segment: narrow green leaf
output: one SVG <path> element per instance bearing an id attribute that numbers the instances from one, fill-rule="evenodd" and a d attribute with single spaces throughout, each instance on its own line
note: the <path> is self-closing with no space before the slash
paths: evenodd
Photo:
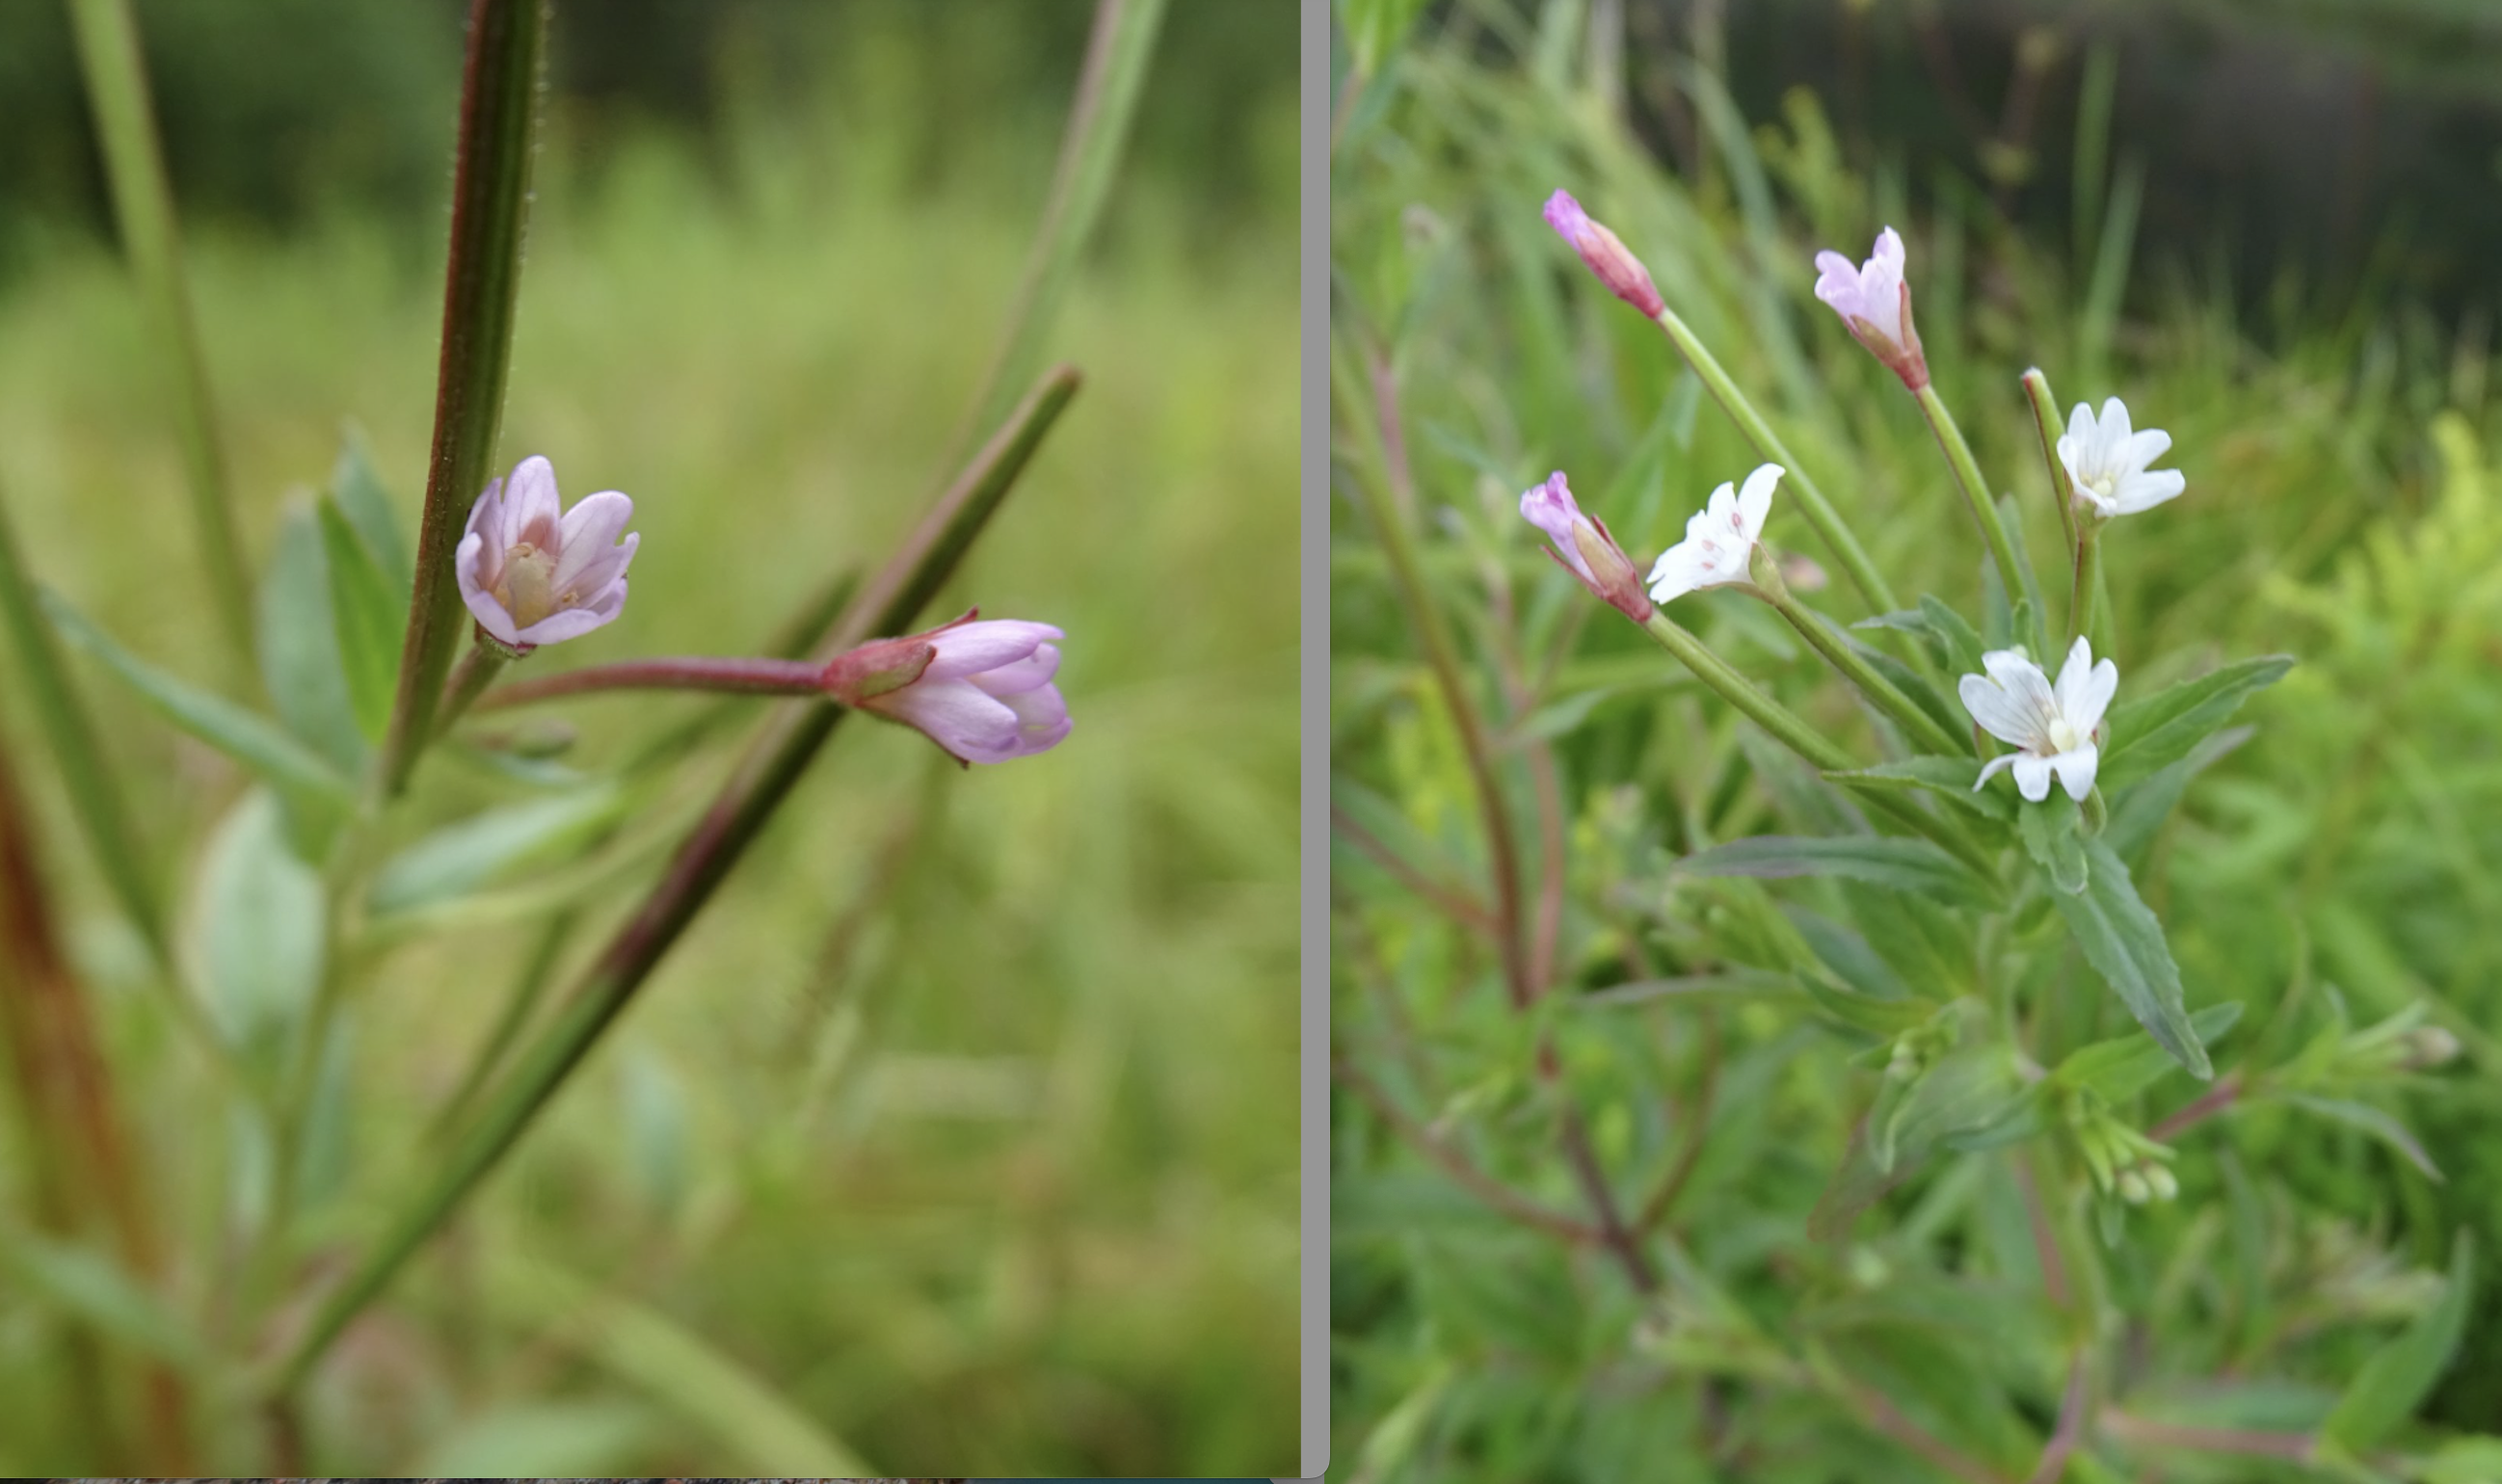
<path id="1" fill-rule="evenodd" d="M 0 1267 L 12 1276 L 11 1289 L 76 1315 L 135 1349 L 191 1370 L 206 1370 L 213 1364 L 210 1348 L 201 1336 L 116 1260 L 92 1248 L 53 1239 L 0 1222 Z"/>
<path id="2" fill-rule="evenodd" d="M 603 826 L 623 812 L 626 795 L 614 786 L 594 786 L 575 793 L 488 811 L 431 833 L 387 862 L 377 874 L 369 898 L 369 908 L 378 918 L 413 911 L 475 891 L 526 860 L 547 856 Z"/>
<path id="3" fill-rule="evenodd" d="M 391 506 L 389 493 L 373 465 L 370 451 L 360 430 L 352 424 L 344 430 L 341 451 L 332 474 L 331 493 L 363 547 L 373 557 L 389 583 L 395 606 L 405 611 L 412 590 L 413 560 Z"/>
<path id="4" fill-rule="evenodd" d="M 42 594 L 47 613 L 65 639 L 101 662 L 169 723 L 246 765 L 277 787 L 344 803 L 354 798 L 351 783 L 318 755 L 260 716 L 194 688 L 136 658 L 57 595 L 47 590 Z"/>
<path id="5" fill-rule="evenodd" d="M 2289 656 L 2270 656 L 2230 663 L 2201 678 L 2173 686 L 2157 693 L 2114 707 L 2109 717 L 2110 743 L 2101 756 L 2107 786 L 2141 778 L 2189 755 L 2199 742 L 2225 725 L 2249 695 L 2281 679 L 2294 663 Z"/>
<path id="6" fill-rule="evenodd" d="M 2135 864 L 2142 862 L 2156 834 L 2194 777 L 2254 735 L 2254 727 L 2243 725 L 2215 733 L 2197 744 L 2188 756 L 2158 769 L 2117 794 L 2103 835 L 2115 854 Z"/>
<path id="7" fill-rule="evenodd" d="M 307 505 L 296 502 L 282 517 L 270 560 L 259 587 L 257 649 L 263 683 L 280 719 L 292 733 L 345 774 L 362 767 L 367 752 L 343 671 L 329 590 L 328 565 L 316 517 Z"/>
<path id="8" fill-rule="evenodd" d="M 2159 1046 L 2134 1034 L 2098 1042 L 2082 1047 L 2062 1060 L 2051 1075 L 2060 1085 L 2091 1089 L 2111 1102 L 2119 1103 L 2131 1099 L 2179 1063 Z M 2191 1027 L 2201 1045 L 2212 1048 L 2239 1020 L 2244 1009 L 2239 1001 L 2222 1001 L 2203 1008 L 2190 1017 Z"/>
<path id="9" fill-rule="evenodd" d="M 2003 823 L 2012 821 L 2016 805 L 2001 791 L 1974 789 L 1981 765 L 1976 759 L 1922 756 L 1847 771 L 1832 771 L 1822 775 L 1827 781 L 1858 793 L 1927 791 L 1979 816 Z"/>
<path id="10" fill-rule="evenodd" d="M 6 629 L 24 688 L 23 697 L 41 726 L 74 812 L 113 894 L 160 965 L 168 961 L 170 931 L 152 869 L 87 708 L 71 679 L 56 637 L 40 613 L 38 590 L 29 575 L 5 510 L 0 510 L 0 629 Z"/>
<path id="11" fill-rule="evenodd" d="M 2440 1182 L 2445 1178 L 2424 1148 L 2404 1124 L 2386 1111 L 2359 1101 L 2302 1094 L 2284 1094 L 2280 1100 L 2358 1129 L 2387 1144 L 2432 1181 Z"/>
<path id="12" fill-rule="evenodd" d="M 2082 842 L 2089 876 L 2083 894 L 2052 893 L 2052 897 L 2085 957 L 2164 1050 L 2201 1081 L 2213 1077 L 2212 1065 L 2187 1017 L 2179 974 L 2158 920 L 2140 898 L 2124 863 L 2098 838 Z"/>
<path id="13" fill-rule="evenodd" d="M 342 672 L 356 724 L 365 736 L 378 740 L 386 731 L 395 691 L 406 615 L 405 598 L 397 596 L 376 555 L 369 551 L 339 506 L 326 499 L 319 505 L 320 533 L 326 560 L 329 604 Z"/>
<path id="14" fill-rule="evenodd" d="M 610 1371 L 646 1392 L 652 1400 L 711 1433 L 715 1441 L 755 1474 L 819 1477 L 865 1476 L 875 1471 L 786 1396 L 676 1320 L 614 1293 L 603 1293 L 572 1273 L 528 1258 L 502 1256 L 489 1268 L 490 1287 L 499 1303 L 561 1327 L 561 1332 Z"/>
<path id="15" fill-rule="evenodd" d="M 1739 840 L 1699 852 L 1678 861 L 1677 868 L 1692 875 L 1782 878 L 1806 876 L 1843 877 L 1963 905 L 1987 906 L 1995 901 L 1994 888 L 1937 846 L 1924 840 L 1871 835 L 1824 838 L 1766 836 Z"/>
<path id="16" fill-rule="evenodd" d="M 1848 1028 L 1882 1038 L 1890 1038 L 1928 1020 L 1938 1009 L 1933 1000 L 1884 1000 L 1829 981 L 1811 969 L 1798 974 L 1798 980 L 1816 1008 L 1829 1018 Z"/>
<path id="17" fill-rule="evenodd" d="M 1925 676 L 1894 656 L 1845 637 L 1843 641 L 1852 652 L 1882 675 L 1951 738 L 1968 735 L 1971 725 L 1970 717 L 1956 704 L 1947 700 Z"/>
<path id="18" fill-rule="evenodd" d="M 2044 801 L 2017 805 L 2018 831 L 2030 856 L 2058 893 L 2073 895 L 2084 892 L 2088 884 L 2088 867 L 2083 842 L 2079 832 L 2079 815 L 2075 801 L 2061 788 L 2052 788 Z"/>
<path id="19" fill-rule="evenodd" d="M 614 1469 L 633 1461 L 647 1443 L 651 1432 L 646 1406 L 618 1400 L 502 1404 L 457 1423 L 428 1448 L 417 1472 L 429 1478 L 583 1478 L 611 1476 Z"/>
<path id="20" fill-rule="evenodd" d="M 2411 1323 L 2406 1331 L 2368 1358 L 2322 1427 L 2322 1436 L 2349 1450 L 2370 1449 L 2415 1412 L 2450 1365 L 2462 1336 L 2473 1295 L 2473 1243 L 2463 1228 L 2455 1237 L 2449 1280 L 2439 1299 Z"/>

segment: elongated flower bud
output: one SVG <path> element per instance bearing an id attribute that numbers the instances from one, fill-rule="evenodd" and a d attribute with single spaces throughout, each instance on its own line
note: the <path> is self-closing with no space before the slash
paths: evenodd
<path id="1" fill-rule="evenodd" d="M 1647 271 L 1610 229 L 1591 219 L 1570 193 L 1559 188 L 1544 206 L 1544 219 L 1572 248 L 1611 292 L 1648 317 L 1657 317 L 1666 307 Z"/>
<path id="2" fill-rule="evenodd" d="M 826 693 L 839 702 L 916 727 L 964 763 L 997 763 L 1048 751 L 1067 735 L 1073 724 L 1054 683 L 1063 631 L 1049 624 L 1019 621 L 977 622 L 978 609 L 950 624 L 920 634 L 868 642 L 828 662 L 820 680 Z"/>
<path id="3" fill-rule="evenodd" d="M 1601 521 L 1582 512 L 1571 492 L 1564 474 L 1560 470 L 1521 496 L 1520 514 L 1550 538 L 1549 555 L 1594 593 L 1638 624 L 1646 622 L 1652 611 L 1639 567 L 1619 547 Z"/>
<path id="4" fill-rule="evenodd" d="M 1843 254 L 1826 250 L 1815 256 L 1819 274 L 1815 295 L 1838 313 L 1862 344 L 1915 392 L 1929 384 L 1930 376 L 1912 316 L 1910 291 L 1905 275 L 1906 255 L 1901 237 L 1890 226 L 1881 230 L 1870 259 L 1855 268 Z"/>

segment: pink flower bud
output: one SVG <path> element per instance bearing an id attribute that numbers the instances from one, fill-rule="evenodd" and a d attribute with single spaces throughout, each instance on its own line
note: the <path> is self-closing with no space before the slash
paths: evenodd
<path id="1" fill-rule="evenodd" d="M 1644 591 L 1640 570 L 1613 540 L 1602 522 L 1581 512 L 1568 488 L 1565 475 L 1559 470 L 1541 485 L 1523 493 L 1520 504 L 1521 515 L 1547 535 L 1553 544 L 1548 554 L 1576 577 L 1591 591 L 1637 623 L 1647 622 L 1653 607 Z"/>
<path id="2" fill-rule="evenodd" d="M 1814 290 L 1818 298 L 1833 308 L 1866 348 L 1892 370 L 1915 392 L 1929 384 L 1930 377 L 1912 316 L 1910 292 L 1905 277 L 1906 255 L 1902 239 L 1891 227 L 1882 228 L 1871 258 L 1856 268 L 1841 253 L 1821 251 L 1814 259 L 1820 275 Z"/>
<path id="3" fill-rule="evenodd" d="M 567 511 L 562 510 L 551 463 L 534 455 L 516 465 L 508 478 L 492 482 L 475 504 L 455 556 L 455 574 L 463 601 L 482 627 L 498 642 L 518 652 L 580 636 L 617 618 L 627 593 L 626 573 L 640 537 L 624 531 L 633 508 L 627 495 L 611 489 L 587 496 Z"/>
<path id="4" fill-rule="evenodd" d="M 1611 292 L 1648 317 L 1656 317 L 1666 308 L 1646 269 L 1608 228 L 1591 219 L 1570 193 L 1559 188 L 1544 206 L 1544 219 L 1565 239 Z"/>
<path id="5" fill-rule="evenodd" d="M 976 622 L 978 611 L 922 634 L 868 642 L 828 664 L 820 682 L 827 694 L 845 704 L 916 727 L 963 762 L 997 763 L 1048 751 L 1067 735 L 1073 724 L 1054 683 L 1063 631 L 1049 624 L 1019 621 Z"/>

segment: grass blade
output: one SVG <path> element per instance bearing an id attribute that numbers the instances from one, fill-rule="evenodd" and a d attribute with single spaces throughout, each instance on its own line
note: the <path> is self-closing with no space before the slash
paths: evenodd
<path id="1" fill-rule="evenodd" d="M 230 500 L 198 333 L 181 272 L 174 211 L 152 108 L 143 57 L 128 0 L 72 0 L 69 9 L 119 230 L 169 371 L 175 419 L 214 603 L 242 670 L 248 672 L 254 652 L 249 578 Z"/>
<path id="2" fill-rule="evenodd" d="M 1086 60 L 1063 142 L 1053 186 L 1022 286 L 997 353 L 944 467 L 963 461 L 957 451 L 987 437 L 1013 409 L 1019 388 L 1031 385 L 1043 360 L 1045 342 L 1116 176 L 1163 17 L 1166 0 L 1099 0 Z"/>

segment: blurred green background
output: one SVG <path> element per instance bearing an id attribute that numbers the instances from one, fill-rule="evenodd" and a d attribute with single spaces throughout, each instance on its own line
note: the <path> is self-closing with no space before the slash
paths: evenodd
<path id="1" fill-rule="evenodd" d="M 1297 1444 L 1296 780 L 1295 7 L 1268 1 L 1173 6 L 1141 101 L 1130 162 L 1051 346 L 1088 381 L 975 558 L 939 602 L 1062 624 L 1074 737 L 1042 759 L 963 773 L 903 728 L 852 725 L 608 1042 L 461 1221 L 342 1344 L 313 1393 L 315 1457 L 338 1474 L 1291 1471 Z M 624 618 L 531 668 L 659 653 L 751 653 L 834 569 L 878 560 L 934 489 L 1018 285 L 1091 21 L 1084 0 L 560 7 L 500 458 L 548 454 L 567 495 L 626 489 L 644 538 Z M 321 484 L 353 419 L 413 531 L 431 419 L 460 7 L 140 4 L 212 384 L 251 552 L 261 557 L 289 489 Z M 0 485 L 38 573 L 152 660 L 190 676 L 218 673 L 162 384 L 106 219 L 73 58 L 56 6 L 0 9 Z M 347 1260 L 412 1173 L 420 1129 L 497 1007 L 530 932 L 484 923 L 389 957 L 355 1007 L 345 1134 L 315 1194 L 320 1266 Z M 32 729 L 0 698 L 0 729 L 39 799 L 55 880 L 178 1249 L 177 1300 L 209 1312 L 224 1277 L 208 1259 L 240 1187 L 193 1067 L 134 985 L 143 968 L 84 860 Z M 190 877 L 241 780 L 82 666 L 168 887 Z M 50 1350 L 41 1297 L 0 1288 L 0 1470 L 60 1472 Z M 589 769 L 686 710 L 649 697 L 567 706 Z M 444 816 L 515 795 L 513 784 L 447 759 L 428 765 Z M 722 747 L 681 792 L 700 799 L 736 751 Z"/>
<path id="2" fill-rule="evenodd" d="M 2502 508 L 2490 327 L 2500 12 L 2476 4 L 1951 3 L 1342 0 L 1333 84 L 1333 792 L 1343 822 L 1334 842 L 1334 1477 L 1362 1481 L 2027 1479 L 2062 1405 L 2011 1164 L 1979 1154 L 1905 1184 L 1833 1241 L 1807 1232 L 1878 1077 L 1809 1015 L 1768 998 L 1604 992 L 1714 970 L 1728 918 L 1674 863 L 1701 842 L 1818 829 L 1814 783 L 1553 568 L 1516 514 L 1519 491 L 1559 468 L 1640 561 L 1662 550 L 1711 488 L 1758 460 L 1660 334 L 1602 289 L 1538 214 L 1560 186 L 1614 229 L 1839 501 L 1898 590 L 1977 604 L 1978 546 L 1918 412 L 1811 293 L 1816 248 L 1862 255 L 1880 223 L 1902 229 L 1930 368 L 2039 556 L 2061 541 L 2020 371 L 2045 367 L 2064 406 L 2114 394 L 2172 437 L 2186 494 L 2114 528 L 2108 554 L 2124 697 L 2237 656 L 2290 652 L 2297 667 L 2241 716 L 2256 733 L 2191 785 L 2144 871 L 2193 1002 L 2245 1006 L 2227 1062 L 2263 1076 L 2341 1019 L 2364 1026 L 2418 1003 L 2465 1047 L 2451 1065 L 2375 1092 L 2360 1118 L 2413 1130 L 2440 1179 L 2363 1130 L 2281 1104 L 2247 1107 L 2181 1135 L 2181 1200 L 2138 1213 L 2101 1261 L 2125 1320 L 2094 1383 L 2108 1408 L 2181 1427 L 2302 1438 L 2431 1296 L 2461 1230 L 2484 1261 L 2454 1362 L 2386 1446 L 2443 1484 L 2496 1478 L 2502 1340 L 2502 1163 L 2496 881 L 2502 881 Z M 1470 776 L 1357 490 L 1384 480 L 1490 717 L 1525 853 L 1554 855 L 1559 978 L 1537 1017 L 1508 1012 L 1490 951 L 1418 881 L 1483 894 L 1490 867 Z M 1645 1304 L 1613 1267 L 1453 1178 L 1450 1155 L 1568 1217 L 1585 1217 L 1530 1049 L 1549 1029 L 1605 1170 L 1628 1210 L 1671 1193 L 1652 1226 L 1668 1294 Z M 1674 615 L 1795 707 L 1856 726 L 1815 659 L 1740 597 L 1702 595 Z M 2329 1466 L 2101 1434 L 2063 1477 L 2251 1481 L 2363 1477 Z M 1782 1369 L 1812 1345 L 1985 1471 L 1955 1473 Z M 1413 486 L 1401 488 L 1360 426 L 1396 407 Z M 1768 540 L 1823 558 L 1803 522 L 1776 507 Z M 2178 1078 L 2135 1111 L 2149 1126 L 2196 1095 Z M 1861 611 L 1838 583 L 1809 601 L 1844 621 Z M 2007 112 L 2029 66 L 2031 122 Z"/>

